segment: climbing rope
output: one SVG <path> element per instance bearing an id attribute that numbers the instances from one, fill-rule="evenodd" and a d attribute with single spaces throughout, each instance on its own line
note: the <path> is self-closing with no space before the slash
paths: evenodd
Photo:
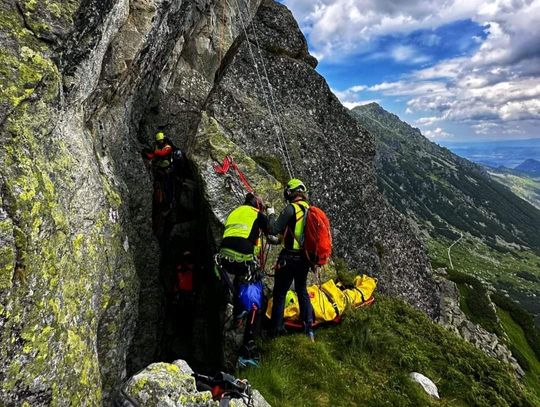
<path id="1" fill-rule="evenodd" d="M 235 170 L 240 180 L 244 186 L 247 191 L 253 193 L 253 188 L 251 187 L 244 174 L 240 169 L 237 164 L 234 160 L 232 156 L 226 156 L 221 166 L 219 165 L 214 165 L 214 169 L 216 173 L 225 175 L 231 167 Z"/>
<path id="2" fill-rule="evenodd" d="M 274 128 L 283 157 L 285 162 L 285 166 L 290 178 L 293 178 L 293 172 L 292 163 L 288 151 L 285 138 L 284 138 L 277 114 L 277 110 L 275 107 L 275 101 L 273 97 L 272 89 L 268 78 L 266 69 L 255 32 L 254 27 L 253 28 L 253 33 L 259 50 L 259 54 L 261 58 L 261 65 L 263 66 L 266 77 L 266 81 L 268 84 L 269 90 L 276 114 L 272 109 L 271 104 L 266 92 L 255 56 L 249 38 L 243 14 L 238 0 L 234 0 L 237 8 L 240 19 L 240 21 L 248 47 L 249 53 L 253 62 L 255 70 L 264 100 L 266 104 L 271 120 L 274 124 Z"/>
<path id="3" fill-rule="evenodd" d="M 273 88 L 270 82 L 268 73 L 261 50 L 260 44 L 256 32 L 255 25 L 253 19 L 251 19 L 250 24 L 253 36 L 257 48 L 260 61 L 262 66 L 264 77 L 266 80 L 269 96 L 270 94 L 270 101 L 274 109 L 275 118 L 277 123 L 276 132 L 277 137 L 281 139 L 283 146 L 284 157 L 288 166 L 290 169 L 289 174 L 290 178 L 293 178 L 293 168 L 288 149 L 286 140 L 278 113 L 274 96 Z M 244 0 L 244 3 L 247 9 L 249 7 L 247 0 Z M 247 37 L 246 40 L 249 44 L 249 40 Z"/>

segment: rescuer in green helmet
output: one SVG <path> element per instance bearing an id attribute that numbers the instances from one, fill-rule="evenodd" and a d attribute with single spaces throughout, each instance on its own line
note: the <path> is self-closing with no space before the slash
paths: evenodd
<path id="1" fill-rule="evenodd" d="M 155 136 L 155 142 L 154 146 L 153 151 L 146 151 L 146 158 L 152 161 L 153 167 L 161 169 L 165 169 L 170 167 L 172 163 L 173 153 L 173 148 L 172 144 L 162 131 L 158 131 Z"/>
<path id="2" fill-rule="evenodd" d="M 148 160 L 151 164 L 154 181 L 153 220 L 154 227 L 154 231 L 158 236 L 160 233 L 163 216 L 169 213 L 174 206 L 175 192 L 175 184 L 181 185 L 179 181 L 175 183 L 175 177 L 180 178 L 182 172 L 181 169 L 184 159 L 181 151 L 175 147 L 171 140 L 165 135 L 163 131 L 158 131 L 155 135 L 155 141 L 152 149 L 144 149 L 142 152 L 143 157 Z"/>
<path id="3" fill-rule="evenodd" d="M 301 248 L 307 211 L 309 207 L 307 200 L 307 188 L 301 180 L 294 178 L 287 183 L 284 189 L 284 197 L 288 204 L 282 211 L 276 220 L 273 209 L 268 207 L 267 212 L 269 216 L 269 233 L 273 235 L 283 235 L 283 248 L 279 255 L 276 268 L 273 292 L 273 300 L 270 336 L 276 336 L 285 330 L 283 326 L 283 315 L 286 295 L 293 281 L 299 302 L 301 318 L 304 324 L 305 332 L 313 342 L 314 336 L 312 327 L 313 321 L 313 312 L 307 289 L 307 278 L 310 268 L 310 264 Z"/>

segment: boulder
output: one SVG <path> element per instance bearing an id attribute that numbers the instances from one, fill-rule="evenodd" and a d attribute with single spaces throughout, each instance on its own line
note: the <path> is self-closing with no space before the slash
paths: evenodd
<path id="1" fill-rule="evenodd" d="M 212 395 L 210 391 L 197 391 L 196 382 L 192 370 L 184 360 L 178 360 L 173 363 L 153 363 L 135 375 L 128 379 L 117 394 L 115 402 L 117 406 L 126 407 L 204 407 L 219 406 L 220 402 L 212 400 Z M 252 390 L 251 399 L 231 399 L 230 407 L 266 407 L 270 406 L 257 390 Z"/>

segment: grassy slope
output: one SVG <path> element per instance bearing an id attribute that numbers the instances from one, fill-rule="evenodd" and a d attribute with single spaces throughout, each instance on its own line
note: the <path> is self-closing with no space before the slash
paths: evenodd
<path id="1" fill-rule="evenodd" d="M 380 297 L 375 304 L 366 308 L 351 312 L 341 325 L 317 330 L 316 344 L 312 344 L 302 335 L 293 335 L 266 342 L 263 347 L 263 358 L 259 369 L 252 369 L 242 372 L 273 406 L 379 406 L 383 405 L 402 406 L 527 406 L 540 405 L 540 399 L 516 381 L 506 366 L 486 356 L 472 346 L 430 321 L 427 317 L 398 300 Z M 439 402 L 429 398 L 417 384 L 411 382 L 407 376 L 412 371 L 421 372 L 436 382 L 442 398 Z"/>
<path id="2" fill-rule="evenodd" d="M 516 194 L 529 202 L 536 207 L 540 209 L 540 177 L 535 178 L 513 172 L 493 170 L 488 170 L 489 175 L 495 180 L 508 187 Z"/>
<path id="3" fill-rule="evenodd" d="M 525 384 L 540 397 L 540 363 L 525 336 L 522 327 L 514 321 L 508 312 L 497 306 L 497 312 L 502 326 L 500 327 L 490 308 L 485 305 L 483 299 L 487 298 L 485 288 L 475 286 L 481 283 L 476 279 L 476 284 L 468 283 L 458 276 L 460 272 L 470 275 L 474 275 L 495 286 L 499 292 L 506 292 L 510 294 L 510 299 L 521 303 L 538 317 L 540 306 L 534 295 L 540 293 L 540 273 L 538 265 L 538 257 L 528 251 L 520 253 L 500 253 L 486 246 L 464 239 L 463 241 L 452 249 L 452 259 L 455 269 L 460 271 L 453 277 L 455 273 L 450 270 L 450 276 L 458 285 L 461 296 L 460 307 L 472 321 L 478 323 L 488 330 L 501 336 L 501 328 L 505 332 L 514 356 L 521 360 L 515 352 L 516 349 L 527 364 L 520 363 L 526 370 Z M 434 265 L 443 265 L 448 267 L 448 261 L 446 255 L 446 247 L 451 243 L 430 241 L 430 252 Z"/>
<path id="4" fill-rule="evenodd" d="M 475 276 L 481 280 L 492 285 L 500 292 L 509 294 L 511 298 L 536 317 L 536 321 L 540 324 L 540 302 L 538 298 L 540 294 L 540 257 L 529 251 L 512 250 L 505 253 L 492 249 L 475 238 L 465 238 L 453 247 L 451 252 L 453 265 L 459 271 Z M 453 241 L 438 237 L 437 240 L 433 239 L 428 240 L 429 254 L 434 266 L 448 266 L 447 249 Z M 523 277 L 531 276 L 527 279 Z"/>
<path id="5" fill-rule="evenodd" d="M 527 386 L 535 391 L 538 398 L 540 398 L 540 364 L 534 352 L 529 345 L 525 337 L 523 330 L 512 318 L 508 312 L 498 307 L 497 309 L 497 313 L 501 321 L 503 327 L 510 340 L 513 344 L 525 358 L 529 366 L 529 368 L 524 379 Z"/>

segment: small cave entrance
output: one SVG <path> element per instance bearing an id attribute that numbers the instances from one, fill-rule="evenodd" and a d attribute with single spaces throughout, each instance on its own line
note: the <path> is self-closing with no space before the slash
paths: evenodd
<path id="1" fill-rule="evenodd" d="M 171 362 L 178 359 L 185 359 L 194 370 L 207 373 L 222 369 L 224 363 L 222 346 L 223 340 L 222 318 L 226 304 L 226 293 L 221 283 L 215 276 L 213 257 L 215 250 L 211 232 L 209 209 L 203 197 L 193 165 L 185 155 L 178 159 L 173 171 L 164 178 L 154 172 L 154 190 L 152 211 L 154 236 L 159 240 L 160 252 L 159 280 L 162 287 L 161 312 L 155 361 Z"/>

